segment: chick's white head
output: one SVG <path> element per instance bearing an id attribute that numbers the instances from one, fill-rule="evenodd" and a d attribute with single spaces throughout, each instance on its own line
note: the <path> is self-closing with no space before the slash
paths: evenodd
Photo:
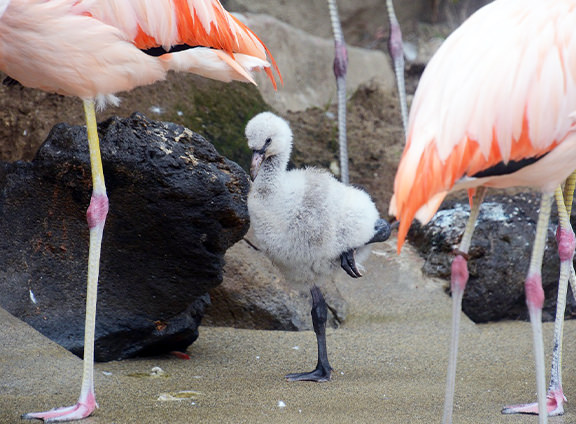
<path id="1" fill-rule="evenodd" d="M 292 132 L 288 124 L 285 120 L 270 112 L 263 112 L 252 118 L 247 124 L 245 132 L 249 147 L 253 152 L 251 167 L 250 171 L 252 179 L 255 179 L 263 161 L 272 156 L 281 156 L 287 163 L 292 147 Z"/>

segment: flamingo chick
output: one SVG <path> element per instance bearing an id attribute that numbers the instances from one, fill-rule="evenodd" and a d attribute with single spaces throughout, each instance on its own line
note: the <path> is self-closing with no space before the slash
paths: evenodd
<path id="1" fill-rule="evenodd" d="M 479 10 L 448 38 L 426 67 L 414 97 L 409 119 L 407 141 L 396 175 L 390 213 L 399 218 L 398 248 L 399 252 L 414 217 L 424 223 L 429 221 L 448 192 L 461 189 L 475 191 L 470 218 L 452 266 L 453 330 L 445 399 L 444 422 L 451 423 L 452 417 L 459 325 L 462 296 L 468 277 L 466 259 L 475 220 L 485 187 L 529 186 L 539 188 L 543 193 L 534 246 L 525 285 L 526 299 L 533 331 L 539 411 L 547 411 L 541 316 L 544 295 L 541 282 L 541 265 L 552 194 L 576 167 L 576 136 L 575 132 L 576 92 L 576 4 L 575 0 L 498 0 Z M 574 252 L 574 235 L 568 224 L 559 234 L 559 247 L 561 258 L 571 258 Z M 540 423 L 547 423 L 547 413 L 539 415 Z"/>
<path id="2" fill-rule="evenodd" d="M 289 281 L 297 284 L 312 283 L 311 293 L 313 301 L 311 313 L 318 346 L 318 360 L 316 369 L 311 372 L 289 374 L 285 377 L 290 381 L 329 381 L 332 369 L 327 356 L 325 332 L 327 316 L 327 307 L 321 292 L 315 283 L 332 277 L 339 264 L 352 278 L 362 277 L 355 262 L 369 255 L 369 243 L 385 241 L 390 236 L 390 228 L 387 222 L 380 218 L 377 210 L 369 195 L 365 192 L 339 182 L 328 172 L 314 168 L 286 170 L 292 147 L 292 133 L 287 121 L 269 112 L 264 112 L 251 119 L 246 126 L 248 145 L 253 152 L 252 162 L 250 171 L 253 182 L 248 198 L 248 206 L 252 227 L 263 250 Z"/>
<path id="3" fill-rule="evenodd" d="M 93 363 L 96 302 L 101 240 L 108 209 L 108 201 L 101 162 L 95 115 L 95 101 L 101 107 L 118 103 L 116 93 L 164 79 L 168 71 L 185 71 L 224 81 L 236 80 L 254 83 L 251 71 L 264 69 L 274 83 L 266 48 L 253 32 L 226 11 L 217 0 L 158 0 L 152 1 L 130 0 L 0 0 L 0 70 L 24 86 L 81 98 L 84 103 L 93 182 L 93 192 L 87 215 L 90 232 L 83 376 L 80 396 L 76 405 L 44 412 L 26 414 L 22 418 L 39 419 L 52 422 L 76 420 L 89 416 L 96 408 L 93 379 Z"/>

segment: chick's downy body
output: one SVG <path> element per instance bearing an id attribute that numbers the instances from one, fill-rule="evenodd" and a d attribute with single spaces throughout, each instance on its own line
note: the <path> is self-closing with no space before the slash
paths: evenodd
<path id="1" fill-rule="evenodd" d="M 265 175 L 256 178 L 248 202 L 248 206 L 254 231 L 261 247 L 280 270 L 293 283 L 308 283 L 329 277 L 340 266 L 340 254 L 351 249 L 357 249 L 357 260 L 369 253 L 369 247 L 365 246 L 374 235 L 375 225 L 379 218 L 378 212 L 368 194 L 352 187 L 343 185 L 325 171 L 313 168 L 280 171 L 273 190 L 267 183 Z"/>

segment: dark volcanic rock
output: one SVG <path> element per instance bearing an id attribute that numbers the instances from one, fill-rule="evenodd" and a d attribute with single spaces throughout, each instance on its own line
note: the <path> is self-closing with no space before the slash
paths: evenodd
<path id="1" fill-rule="evenodd" d="M 469 264 L 470 278 L 463 298 L 463 310 L 474 322 L 484 322 L 503 319 L 528 319 L 524 294 L 524 282 L 528 268 L 535 230 L 540 201 L 540 193 L 520 193 L 515 195 L 489 195 L 483 203 L 471 244 Z M 449 280 L 453 251 L 459 245 L 469 214 L 469 207 L 466 199 L 447 201 L 431 222 L 425 226 L 413 225 L 409 234 L 410 241 L 418 248 L 425 259 L 424 273 Z M 546 295 L 543 318 L 548 321 L 554 319 L 555 314 L 559 266 L 555 233 L 557 225 L 555 212 L 549 226 L 542 272 L 543 284 Z M 570 290 L 566 314 L 568 318 L 576 312 L 576 304 Z"/>
<path id="2" fill-rule="evenodd" d="M 129 119 L 112 118 L 99 126 L 101 145 L 110 209 L 104 232 L 96 329 L 96 359 L 102 361 L 180 349 L 184 349 L 198 337 L 197 329 L 209 298 L 207 292 L 222 281 L 224 251 L 245 235 L 249 224 L 246 200 L 249 184 L 246 174 L 239 166 L 219 155 L 211 144 L 200 136 L 179 125 L 150 121 L 136 113 Z M 32 162 L 2 163 L 0 170 L 0 305 L 74 353 L 82 356 L 88 245 L 88 231 L 85 212 L 91 196 L 91 181 L 85 127 L 55 126 Z"/>

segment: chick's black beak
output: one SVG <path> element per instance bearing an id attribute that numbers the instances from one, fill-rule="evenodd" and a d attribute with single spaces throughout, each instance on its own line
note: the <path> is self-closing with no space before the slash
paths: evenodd
<path id="1" fill-rule="evenodd" d="M 250 172 L 251 180 L 254 181 L 257 175 L 261 165 L 264 159 L 265 153 L 262 151 L 254 151 L 253 154 L 251 163 Z"/>

